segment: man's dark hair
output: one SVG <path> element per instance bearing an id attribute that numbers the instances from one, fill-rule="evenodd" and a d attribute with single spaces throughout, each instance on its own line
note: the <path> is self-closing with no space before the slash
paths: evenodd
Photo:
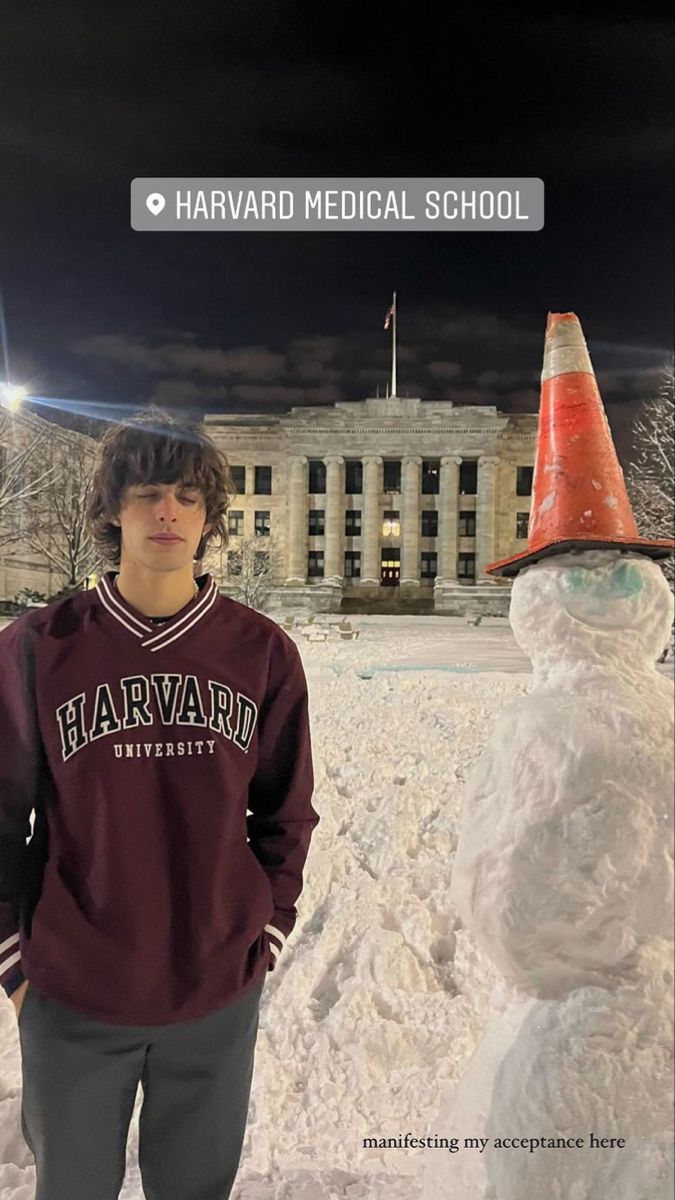
<path id="1" fill-rule="evenodd" d="M 122 495 L 127 487 L 156 483 L 171 484 L 180 482 L 200 490 L 205 500 L 206 523 L 212 526 L 211 531 L 202 537 L 195 555 L 196 560 L 202 559 L 213 538 L 220 537 L 220 547 L 227 546 L 229 538 L 225 519 L 228 507 L 236 494 L 227 459 L 198 423 L 179 419 L 155 405 L 150 405 L 107 431 L 99 444 L 97 462 L 88 503 L 87 516 L 97 548 L 107 561 L 119 567 L 121 554 L 121 529 L 111 523 L 111 518 L 119 517 Z"/>

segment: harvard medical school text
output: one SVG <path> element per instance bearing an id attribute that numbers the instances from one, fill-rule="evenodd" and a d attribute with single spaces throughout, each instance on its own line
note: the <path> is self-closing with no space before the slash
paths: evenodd
<path id="1" fill-rule="evenodd" d="M 131 184 L 131 225 L 139 231 L 215 230 L 220 231 L 316 231 L 399 230 L 404 231 L 463 230 L 537 231 L 544 227 L 544 183 L 537 178 L 430 179 L 183 179 L 137 178 Z"/>

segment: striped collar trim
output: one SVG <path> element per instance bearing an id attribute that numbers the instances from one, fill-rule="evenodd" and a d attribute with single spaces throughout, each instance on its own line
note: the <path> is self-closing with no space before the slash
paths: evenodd
<path id="1" fill-rule="evenodd" d="M 204 581 L 197 596 L 176 614 L 163 623 L 159 630 L 125 600 L 113 585 L 117 572 L 109 571 L 102 576 L 95 588 L 102 605 L 108 613 L 140 641 L 141 646 L 155 652 L 174 642 L 190 631 L 206 614 L 219 597 L 217 584 L 210 574 L 200 577 Z"/>

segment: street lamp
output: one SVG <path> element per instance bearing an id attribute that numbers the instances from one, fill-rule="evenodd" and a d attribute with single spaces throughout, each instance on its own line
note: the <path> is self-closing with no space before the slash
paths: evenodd
<path id="1" fill-rule="evenodd" d="M 29 394 L 27 388 L 21 385 L 17 385 L 8 383 L 0 384 L 0 405 L 10 411 L 14 412 L 18 411 L 22 404 Z"/>

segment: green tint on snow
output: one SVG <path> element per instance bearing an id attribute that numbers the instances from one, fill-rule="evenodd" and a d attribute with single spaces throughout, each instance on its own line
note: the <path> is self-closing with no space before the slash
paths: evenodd
<path id="1" fill-rule="evenodd" d="M 591 572 L 583 567 L 571 567 L 566 573 L 566 579 L 567 589 L 572 592 L 581 593 L 606 600 L 614 598 L 618 599 L 625 598 L 639 593 L 643 586 L 643 580 L 640 572 L 636 564 L 631 562 L 625 562 L 617 565 L 608 579 L 602 582 L 593 582 Z"/>

